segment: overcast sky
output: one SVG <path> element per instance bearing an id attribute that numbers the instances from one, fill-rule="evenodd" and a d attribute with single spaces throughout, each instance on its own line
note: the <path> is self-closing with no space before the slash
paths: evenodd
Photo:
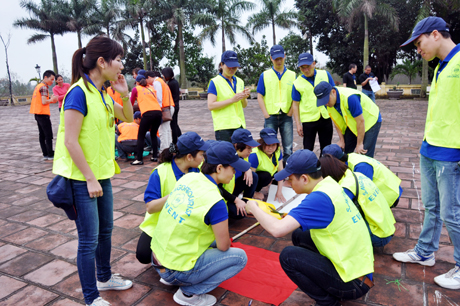
<path id="1" fill-rule="evenodd" d="M 20 7 L 19 0 L 3 1 L 0 11 L 0 32 L 5 40 L 11 33 L 11 40 L 8 50 L 9 64 L 11 72 L 17 74 L 18 79 L 25 82 L 34 77 L 38 76 L 34 67 L 38 64 L 41 68 L 42 73 L 48 69 L 53 69 L 50 37 L 44 40 L 35 44 L 27 45 L 27 39 L 36 32 L 35 31 L 13 27 L 13 22 L 19 18 L 28 17 L 28 13 Z M 71 59 L 74 52 L 77 48 L 77 37 L 76 33 L 71 32 L 60 36 L 56 36 L 55 40 L 59 72 L 70 77 L 71 73 Z M 222 48 L 220 43 L 221 38 L 217 36 L 214 48 L 209 41 L 204 41 L 203 46 L 204 53 L 214 58 L 217 66 L 220 58 Z M 0 44 L 0 79 L 7 75 L 6 68 L 4 47 Z M 271 28 L 267 28 L 263 31 L 256 33 L 255 38 L 259 43 L 262 35 L 266 35 L 269 47 L 272 47 L 272 37 Z M 325 65 L 328 60 L 326 56 L 316 51 L 314 55 L 320 65 Z M 276 27 L 276 33 L 277 41 L 279 41 L 289 32 Z M 237 41 L 243 48 L 249 47 L 248 40 L 238 36 Z M 294 8 L 294 0 L 286 0 L 283 8 Z M 248 16 L 252 13 L 247 13 L 241 17 L 241 23 L 246 24 Z M 82 40 L 83 47 L 89 41 L 91 37 L 84 36 Z M 228 51 L 232 47 L 227 39 L 226 44 Z M 294 32 L 300 34 L 300 29 L 293 29 Z M 39 0 L 33 0 L 38 4 Z M 253 13 L 259 11 L 256 8 Z M 198 28 L 196 35 L 200 32 Z M 175 71 L 178 71 L 177 66 Z"/>

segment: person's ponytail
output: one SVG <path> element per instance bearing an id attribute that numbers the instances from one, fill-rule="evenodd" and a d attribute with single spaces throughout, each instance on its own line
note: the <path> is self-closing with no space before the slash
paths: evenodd
<path id="1" fill-rule="evenodd" d="M 85 83 L 85 85 L 87 81 L 84 73 L 88 73 L 88 70 L 84 68 L 83 63 L 83 57 L 86 51 L 86 48 L 81 48 L 74 52 L 72 60 L 72 74 L 71 85 L 77 82 L 80 78 L 84 78 Z"/>

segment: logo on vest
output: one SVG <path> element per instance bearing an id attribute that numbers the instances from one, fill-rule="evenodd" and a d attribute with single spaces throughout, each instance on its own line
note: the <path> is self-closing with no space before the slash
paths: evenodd
<path id="1" fill-rule="evenodd" d="M 460 76 L 460 64 L 458 64 L 451 69 L 451 74 L 446 77 L 448 78 L 459 78 Z"/>
<path id="2" fill-rule="evenodd" d="M 176 211 L 176 207 L 177 208 L 182 205 L 187 205 L 187 208 L 185 210 L 185 214 L 190 217 L 194 207 L 194 197 L 193 192 L 188 186 L 184 185 L 179 185 L 174 189 L 166 203 L 164 209 L 172 217 L 180 223 L 181 223 L 185 220 L 183 217 L 179 216 L 180 212 Z"/>

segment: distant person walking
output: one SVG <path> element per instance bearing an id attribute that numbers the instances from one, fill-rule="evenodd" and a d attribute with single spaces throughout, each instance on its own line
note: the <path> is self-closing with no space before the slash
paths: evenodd
<path id="1" fill-rule="evenodd" d="M 359 82 L 361 83 L 362 87 L 362 92 L 366 95 L 375 103 L 375 95 L 369 83 L 372 80 L 378 80 L 378 78 L 370 71 L 372 70 L 371 66 L 367 65 L 364 70 L 364 73 L 359 76 Z"/>
<path id="2" fill-rule="evenodd" d="M 174 77 L 174 73 L 171 67 L 165 67 L 161 72 L 163 75 L 171 92 L 172 97 L 174 104 L 174 113 L 172 117 L 172 121 L 170 123 L 172 134 L 172 141 L 175 145 L 177 142 L 177 140 L 182 134 L 181 130 L 178 124 L 178 115 L 180 107 L 179 103 L 180 97 L 180 87 L 178 81 Z"/>
<path id="3" fill-rule="evenodd" d="M 357 65 L 352 63 L 352 64 L 349 65 L 349 71 L 346 72 L 343 76 L 343 87 L 354 88 L 352 89 L 357 89 L 356 74 L 355 76 L 357 69 Z"/>
<path id="4" fill-rule="evenodd" d="M 53 87 L 53 94 L 58 97 L 58 102 L 59 112 L 61 111 L 62 103 L 65 96 L 69 88 L 70 88 L 70 84 L 68 83 L 64 83 L 64 79 L 63 79 L 62 75 L 57 75 L 55 78 L 56 82 L 56 86 Z"/>

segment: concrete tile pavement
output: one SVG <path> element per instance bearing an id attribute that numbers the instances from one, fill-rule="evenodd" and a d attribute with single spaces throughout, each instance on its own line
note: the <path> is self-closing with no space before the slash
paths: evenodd
<path id="1" fill-rule="evenodd" d="M 65 214 L 46 200 L 46 185 L 54 176 L 51 172 L 52 162 L 41 160 L 36 123 L 27 106 L 0 108 L 0 202 L 0 305 L 84 305 L 75 262 L 77 233 L 74 223 L 65 218 Z M 427 101 L 407 100 L 394 101 L 377 100 L 383 119 L 375 157 L 395 172 L 402 180 L 404 191 L 400 204 L 393 212 L 398 222 L 395 236 L 383 252 L 375 255 L 375 272 L 376 286 L 364 297 L 356 301 L 342 303 L 348 305 L 447 305 L 460 299 L 460 292 L 440 288 L 434 284 L 433 277 L 449 270 L 453 264 L 453 247 L 444 228 L 442 233 L 436 266 L 430 267 L 398 263 L 390 255 L 395 251 L 404 251 L 414 246 L 420 230 L 424 212 L 420 189 L 419 149 L 422 139 L 427 105 Z M 120 272 L 134 281 L 134 289 L 122 292 L 105 292 L 101 294 L 115 305 L 175 305 L 171 298 L 177 288 L 161 284 L 155 271 L 147 265 L 139 264 L 135 258 L 135 247 L 141 231 L 137 228 L 144 216 L 143 194 L 149 174 L 156 165 L 145 158 L 144 166 L 132 166 L 128 163 L 120 162 L 122 172 L 113 178 L 115 227 L 113 232 L 112 263 L 115 272 Z M 182 131 L 196 131 L 205 139 L 214 139 L 211 116 L 204 100 L 182 101 L 178 120 Z M 289 237 L 275 239 L 258 226 L 240 239 L 241 243 L 249 244 L 277 252 L 291 244 Z M 255 100 L 251 100 L 245 111 L 247 127 L 257 139 L 263 124 L 263 118 Z M 247 305 L 249 299 L 218 287 L 213 293 L 219 300 L 218 305 Z M 309 305 L 314 301 L 297 289 L 282 305 Z M 230 223 L 231 235 L 236 234 L 254 223 L 254 219 L 248 218 Z M 57 106 L 52 105 L 53 130 L 56 135 L 59 120 Z M 302 140 L 294 130 L 294 150 L 302 149 Z M 404 287 L 398 287 L 394 280 L 399 280 Z M 319 153 L 318 143 L 314 152 Z M 255 301 L 253 305 L 265 305 Z M 333 141 L 338 139 L 335 134 Z"/>

